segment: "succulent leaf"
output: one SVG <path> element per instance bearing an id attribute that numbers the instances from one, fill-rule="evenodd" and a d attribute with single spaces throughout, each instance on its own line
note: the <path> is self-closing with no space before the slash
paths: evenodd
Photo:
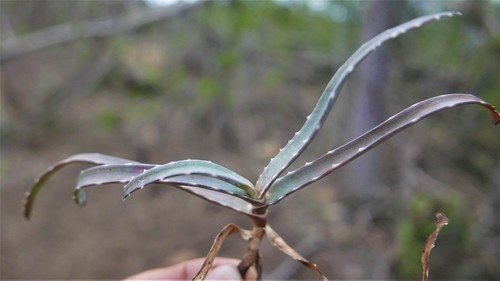
<path id="1" fill-rule="evenodd" d="M 96 153 L 85 153 L 81 154 L 73 155 L 63 160 L 58 162 L 44 171 L 40 176 L 36 178 L 34 184 L 31 189 L 26 195 L 23 211 L 25 218 L 29 219 L 33 206 L 36 196 L 41 189 L 44 185 L 47 180 L 56 172 L 65 166 L 69 164 L 76 163 L 85 163 L 98 165 L 109 164 L 125 164 L 129 163 L 140 164 L 139 162 L 129 160 L 112 156 Z"/>
<path id="2" fill-rule="evenodd" d="M 496 124 L 500 122 L 500 115 L 495 108 L 479 98 L 475 96 L 467 94 L 448 94 L 431 98 L 415 104 L 410 107 L 391 117 L 382 123 L 366 133 L 346 144 L 336 149 L 331 151 L 314 161 L 305 165 L 298 169 L 278 179 L 273 185 L 266 197 L 266 205 L 274 204 L 288 195 L 320 179 L 365 153 L 402 130 L 420 121 L 424 118 L 438 111 L 460 105 L 473 104 L 477 104 L 487 108 L 490 112 L 493 123 Z"/>
<path id="3" fill-rule="evenodd" d="M 203 175 L 198 175 L 195 174 L 191 175 L 187 175 L 177 176 L 165 179 L 162 182 L 175 185 L 178 185 L 182 187 L 186 186 L 199 187 L 205 189 L 209 189 L 215 191 L 220 192 L 240 198 L 254 205 L 261 205 L 261 203 L 254 198 L 250 197 L 246 191 L 232 184 L 217 178 L 208 177 Z"/>
<path id="4" fill-rule="evenodd" d="M 141 164 L 128 164 L 126 165 L 104 165 L 90 168 L 81 172 L 78 180 L 75 192 L 75 199 L 79 205 L 86 203 L 82 199 L 83 194 L 81 188 L 89 186 L 114 183 L 127 183 L 137 176 L 141 174 L 145 171 L 155 167 L 155 165 Z M 249 197 L 246 191 L 227 182 L 216 178 L 193 174 L 194 175 L 186 175 L 176 176 L 157 181 L 157 182 L 179 186 L 190 186 L 204 188 L 226 193 L 230 195 L 236 196 L 252 203 L 257 204 L 256 200 Z"/>
<path id="5" fill-rule="evenodd" d="M 76 189 L 79 189 L 83 187 L 94 185 L 98 185 L 112 183 L 124 183 L 128 182 L 135 177 L 141 174 L 145 171 L 154 167 L 156 165 L 142 164 L 130 164 L 128 165 L 103 165 L 91 168 L 81 171 L 77 182 Z"/>
<path id="6" fill-rule="evenodd" d="M 200 197 L 206 200 L 217 204 L 222 206 L 252 217 L 259 217 L 259 215 L 252 213 L 253 205 L 237 197 L 233 196 L 223 193 L 212 190 L 197 187 L 189 186 L 176 186 L 182 189 Z"/>
<path id="7" fill-rule="evenodd" d="M 156 165 L 146 164 L 127 164 L 123 165 L 117 164 L 119 165 L 102 165 L 81 171 L 77 181 L 74 193 L 74 200 L 79 205 L 84 205 L 86 202 L 86 197 L 85 192 L 82 188 L 89 186 L 93 186 L 114 183 L 127 183 L 136 176 L 144 172 L 145 170 L 153 168 Z"/>
<path id="8" fill-rule="evenodd" d="M 144 172 L 131 180 L 124 188 L 124 196 L 125 198 L 138 189 L 142 188 L 146 185 L 154 182 L 164 180 L 171 177 L 185 175 L 201 175 L 222 180 L 238 187 L 245 191 L 252 198 L 257 198 L 257 195 L 251 182 L 234 172 L 224 167 L 208 161 L 198 160 L 183 160 L 181 161 L 173 162 L 166 164 L 157 166 Z"/>
<path id="9" fill-rule="evenodd" d="M 256 184 L 256 189 L 259 193 L 259 198 L 264 198 L 268 190 L 276 179 L 303 151 L 308 145 L 322 126 L 336 99 L 343 85 L 346 78 L 365 57 L 388 40 L 395 38 L 411 29 L 419 27 L 426 23 L 446 17 L 449 17 L 461 14 L 457 12 L 444 12 L 431 15 L 420 17 L 387 30 L 373 38 L 360 47 L 337 71 L 328 84 L 311 114 L 308 116 L 306 121 L 302 127 L 288 143 L 269 163 L 260 176 Z"/>

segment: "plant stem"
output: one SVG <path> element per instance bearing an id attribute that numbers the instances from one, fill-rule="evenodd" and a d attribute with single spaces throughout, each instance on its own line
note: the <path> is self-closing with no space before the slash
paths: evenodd
<path id="1" fill-rule="evenodd" d="M 256 266 L 258 277 L 257 275 L 257 280 L 261 280 L 261 271 L 259 251 L 260 244 L 265 234 L 265 228 L 267 225 L 267 207 L 262 207 L 258 208 L 254 208 L 252 212 L 258 216 L 251 217 L 253 224 L 252 232 L 251 233 L 251 237 L 248 242 L 247 249 L 243 256 L 241 261 L 238 266 L 238 269 L 242 277 L 244 277 L 249 268 L 255 264 Z"/>
<path id="2" fill-rule="evenodd" d="M 260 280 L 261 271 L 258 264 L 259 256 L 259 250 L 260 244 L 265 233 L 264 226 L 254 225 L 252 231 L 251 237 L 248 243 L 247 249 L 239 265 L 238 264 L 238 269 L 242 277 L 244 277 L 249 268 L 253 265 L 256 264 L 257 267 L 258 277 L 257 279 Z"/>

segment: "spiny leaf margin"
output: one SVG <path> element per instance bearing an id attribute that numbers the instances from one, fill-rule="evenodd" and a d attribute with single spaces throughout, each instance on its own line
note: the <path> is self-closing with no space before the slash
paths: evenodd
<path id="1" fill-rule="evenodd" d="M 56 163 L 52 166 L 45 170 L 41 175 L 36 178 L 32 187 L 28 193 L 27 191 L 23 207 L 23 213 L 25 218 L 28 219 L 30 218 L 36 196 L 40 191 L 49 178 L 55 173 L 67 165 L 75 163 L 84 163 L 97 165 L 112 164 L 125 164 L 129 163 L 138 164 L 142 164 L 142 163 L 130 160 L 112 156 L 98 153 L 83 153 L 79 154 L 73 155 Z"/>
<path id="2" fill-rule="evenodd" d="M 458 12 L 442 12 L 417 18 L 385 31 L 370 40 L 361 46 L 337 71 L 328 84 L 321 96 L 316 106 L 302 127 L 288 143 L 279 152 L 268 164 L 260 176 L 256 184 L 256 189 L 259 193 L 259 199 L 263 199 L 273 183 L 279 176 L 305 149 L 320 129 L 332 107 L 342 87 L 345 80 L 358 64 L 369 54 L 388 40 L 395 38 L 411 29 L 419 27 L 429 22 L 451 16 L 462 15 Z"/>
<path id="3" fill-rule="evenodd" d="M 124 165 L 103 165 L 86 169 L 80 173 L 75 190 L 75 200 L 80 205 L 84 204 L 83 200 L 85 196 L 82 189 L 89 186 L 93 186 L 105 184 L 122 183 L 127 183 L 144 172 L 156 166 L 157 165 L 131 164 Z M 160 183 L 174 185 L 179 187 L 186 186 L 199 187 L 225 193 L 237 197 L 254 204 L 259 204 L 256 200 L 251 198 L 246 191 L 230 183 L 216 178 L 193 174 L 191 175 L 183 175 L 171 177 L 161 180 L 155 182 Z"/>
<path id="4" fill-rule="evenodd" d="M 266 196 L 266 205 L 274 204 L 290 194 L 326 176 L 335 170 L 341 167 L 365 153 L 392 136 L 408 127 L 413 125 L 432 114 L 441 110 L 461 105 L 474 104 L 480 105 L 486 108 L 490 111 L 492 121 L 495 125 L 500 123 L 500 114 L 496 111 L 494 107 L 476 96 L 468 94 L 447 94 L 427 99 L 415 104 L 393 116 L 366 133 L 342 146 L 336 149 L 331 151 L 314 161 L 306 164 L 300 168 L 287 174 L 276 181 Z"/>
<path id="5" fill-rule="evenodd" d="M 185 175 L 197 174 L 220 179 L 236 186 L 246 191 L 251 198 L 257 198 L 257 195 L 251 182 L 238 174 L 224 167 L 209 161 L 188 159 L 157 166 L 144 172 L 131 180 L 124 188 L 123 197 L 126 198 L 133 192 L 151 183 L 171 177 Z"/>

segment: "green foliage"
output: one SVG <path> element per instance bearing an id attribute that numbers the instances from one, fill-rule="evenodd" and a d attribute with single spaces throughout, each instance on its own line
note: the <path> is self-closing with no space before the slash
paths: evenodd
<path id="1" fill-rule="evenodd" d="M 180 67 L 171 72 L 169 76 L 167 76 L 168 86 L 169 84 L 170 89 L 169 94 L 175 96 L 180 95 L 184 86 L 187 81 L 188 76 L 184 68 Z"/>
<path id="2" fill-rule="evenodd" d="M 219 69 L 224 72 L 228 72 L 235 68 L 240 61 L 241 59 L 241 55 L 237 50 L 233 49 L 228 49 L 230 50 L 222 50 L 217 54 L 216 58 L 217 64 Z"/>
<path id="3" fill-rule="evenodd" d="M 96 119 L 98 126 L 106 130 L 108 130 L 116 128 L 120 123 L 121 119 L 119 115 L 112 111 L 108 110 L 103 110 L 103 111 L 99 113 Z"/>
<path id="4" fill-rule="evenodd" d="M 263 78 L 263 82 L 269 90 L 274 90 L 285 80 L 284 73 L 282 70 L 277 70 L 275 71 L 269 71 L 265 77 Z"/>
<path id="5" fill-rule="evenodd" d="M 220 93 L 219 84 L 216 79 L 206 77 L 201 79 L 200 80 L 198 86 L 198 91 L 200 95 L 200 97 L 206 101 L 211 101 L 216 98 L 219 94 Z"/>
<path id="6" fill-rule="evenodd" d="M 315 14 L 311 16 L 312 12 L 305 7 L 300 8 L 296 7 L 292 8 L 284 7 L 271 1 L 261 1 L 249 3 L 248 1 L 219 1 L 211 5 L 208 12 L 198 14 L 197 20 L 200 26 L 208 26 L 212 28 L 207 31 L 202 28 L 202 34 L 198 34 L 200 29 L 191 31 L 201 38 L 206 38 L 206 54 L 200 63 L 217 66 L 209 74 L 203 73 L 200 79 L 204 79 L 208 76 L 212 77 L 217 86 L 211 84 L 210 88 L 220 89 L 215 94 L 221 96 L 220 102 L 229 98 L 223 90 L 228 88 L 237 68 L 245 64 L 255 64 L 251 58 L 262 57 L 272 67 L 262 68 L 261 77 L 255 77 L 266 85 L 270 74 L 273 77 L 280 77 L 290 70 L 288 61 L 294 61 L 298 53 L 310 51 L 321 53 L 332 54 L 343 42 L 335 44 L 332 38 L 332 30 L 345 30 L 337 26 L 332 19 L 324 15 Z M 215 95 L 213 102 L 219 102 Z M 311 32 L 312 26 L 316 32 Z M 270 59 L 265 58 L 271 54 Z M 186 56 L 191 56 L 188 52 Z"/>

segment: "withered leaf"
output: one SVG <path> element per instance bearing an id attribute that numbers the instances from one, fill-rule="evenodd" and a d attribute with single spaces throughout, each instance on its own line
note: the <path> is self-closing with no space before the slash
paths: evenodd
<path id="1" fill-rule="evenodd" d="M 216 256 L 219 251 L 224 240 L 230 235 L 236 233 L 240 233 L 243 239 L 247 240 L 251 238 L 251 231 L 243 229 L 238 226 L 234 224 L 228 224 L 221 230 L 215 238 L 213 243 L 201 268 L 199 272 L 194 276 L 192 280 L 204 280 L 211 267 L 214 260 Z"/>
<path id="2" fill-rule="evenodd" d="M 266 235 L 272 245 L 279 249 L 281 251 L 309 268 L 316 274 L 324 281 L 328 281 L 328 279 L 319 269 L 316 264 L 313 263 L 303 257 L 298 253 L 283 240 L 269 225 L 266 225 Z"/>
<path id="3" fill-rule="evenodd" d="M 435 224 L 436 228 L 434 231 L 427 239 L 423 250 L 421 260 L 422 258 L 422 268 L 423 272 L 422 277 L 422 281 L 428 281 L 429 275 L 429 259 L 431 251 L 434 246 L 440 231 L 441 231 L 442 227 L 448 224 L 448 219 L 442 212 L 436 214 L 436 220 Z"/>

